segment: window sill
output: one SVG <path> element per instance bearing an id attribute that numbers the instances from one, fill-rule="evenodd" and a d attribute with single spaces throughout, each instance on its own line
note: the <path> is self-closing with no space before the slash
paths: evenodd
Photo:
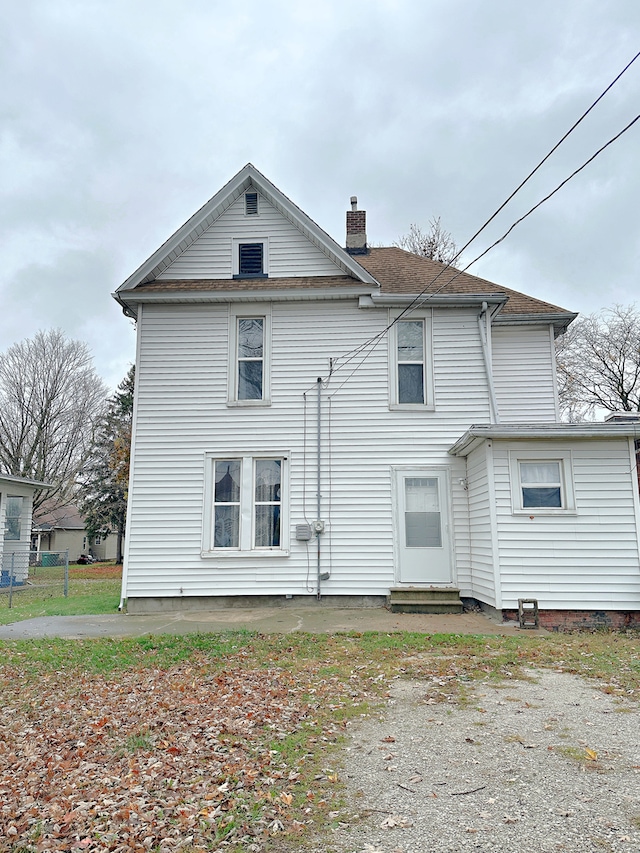
<path id="1" fill-rule="evenodd" d="M 389 411 L 402 411 L 425 412 L 435 412 L 435 404 L 409 404 L 405 403 L 401 404 L 393 403 L 389 405 Z"/>
<path id="2" fill-rule="evenodd" d="M 220 549 L 211 551 L 201 551 L 201 557 L 204 559 L 244 559 L 258 557 L 256 558 L 289 557 L 289 550 L 283 549 L 267 549 L 245 550 Z"/>
<path id="3" fill-rule="evenodd" d="M 241 280 L 262 279 L 268 279 L 268 274 L 263 273 L 261 274 L 233 274 L 232 278 L 235 280 Z"/>
<path id="4" fill-rule="evenodd" d="M 228 400 L 226 404 L 227 407 L 242 407 L 240 408 L 249 407 L 266 407 L 271 406 L 271 399 L 264 399 L 262 400 Z"/>
<path id="5" fill-rule="evenodd" d="M 540 507 L 538 508 L 516 509 L 512 511 L 512 515 L 533 517 L 540 516 L 561 516 L 565 517 L 570 516 L 576 517 L 578 514 L 575 508 L 548 508 Z"/>

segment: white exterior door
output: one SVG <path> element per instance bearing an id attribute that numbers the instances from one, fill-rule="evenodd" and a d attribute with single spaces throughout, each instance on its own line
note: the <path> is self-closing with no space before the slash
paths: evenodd
<path id="1" fill-rule="evenodd" d="M 433 585 L 452 583 L 452 564 L 449 532 L 448 479 L 446 471 L 442 469 L 417 468 L 396 471 L 397 512 L 396 527 L 399 583 Z"/>

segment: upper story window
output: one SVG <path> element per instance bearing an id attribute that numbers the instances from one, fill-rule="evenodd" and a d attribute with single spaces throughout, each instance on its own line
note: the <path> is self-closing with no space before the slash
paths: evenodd
<path id="1" fill-rule="evenodd" d="M 24 498 L 20 496 L 6 496 L 5 528 L 4 539 L 11 541 L 18 541 L 21 539 L 22 527 L 22 514 Z"/>
<path id="2" fill-rule="evenodd" d="M 258 215 L 258 196 L 257 192 L 246 192 L 245 195 L 245 215 Z"/>
<path id="3" fill-rule="evenodd" d="M 412 316 L 397 321 L 392 328 L 390 338 L 390 374 L 391 396 L 390 402 L 392 408 L 433 408 L 433 383 L 431 363 L 431 316 L 429 311 L 421 311 L 418 316 Z"/>
<path id="4" fill-rule="evenodd" d="M 268 238 L 234 238 L 232 247 L 233 257 L 233 264 L 232 273 L 234 279 L 263 278 L 268 277 Z"/>
<path id="5" fill-rule="evenodd" d="M 265 321 L 263 317 L 256 317 L 246 318 L 237 319 L 237 369 L 238 373 L 237 392 L 237 400 L 263 400 L 264 354 L 264 331 Z"/>
<path id="6" fill-rule="evenodd" d="M 270 381 L 271 313 L 269 305 L 255 303 L 246 311 L 240 306 L 233 306 L 230 311 L 229 324 L 229 405 L 270 405 Z"/>
<path id="7" fill-rule="evenodd" d="M 575 511 L 575 507 L 571 469 L 571 452 L 559 452 L 548 454 L 540 451 L 530 454 L 522 454 L 512 451 L 510 455 L 510 462 L 512 481 L 512 496 L 514 512 L 531 513 L 549 513 Z"/>

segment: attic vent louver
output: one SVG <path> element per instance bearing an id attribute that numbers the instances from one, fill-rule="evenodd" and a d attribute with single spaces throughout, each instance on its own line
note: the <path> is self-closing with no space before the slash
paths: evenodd
<path id="1" fill-rule="evenodd" d="M 246 192 L 245 195 L 245 215 L 258 215 L 258 196 L 257 192 Z"/>

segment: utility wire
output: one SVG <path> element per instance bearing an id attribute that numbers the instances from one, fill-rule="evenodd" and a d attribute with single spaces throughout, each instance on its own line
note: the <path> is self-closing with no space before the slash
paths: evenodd
<path id="1" fill-rule="evenodd" d="M 343 364 L 336 367 L 333 372 L 337 372 L 345 367 L 368 347 L 376 344 L 394 325 L 411 311 L 431 299 L 445 287 L 454 281 L 480 259 L 504 240 L 517 226 L 554 195 L 574 177 L 578 174 L 608 147 L 630 129 L 634 124 L 640 120 L 640 113 L 620 131 L 610 139 L 548 194 L 527 211 L 524 215 L 514 222 L 504 234 L 441 286 L 438 290 L 427 292 L 431 286 L 443 273 L 450 265 L 449 263 L 403 310 L 386 328 L 345 356 L 349 356 Z M 364 361 L 375 347 L 371 348 L 364 357 Z M 349 377 L 353 375 L 355 369 Z"/>
<path id="2" fill-rule="evenodd" d="M 549 199 L 596 158 L 601 153 L 634 125 L 640 118 L 640 113 L 617 134 L 609 140 L 579 167 L 566 178 L 553 190 L 531 208 L 521 217 L 513 223 L 505 233 L 449 280 L 442 285 L 437 291 L 426 293 L 435 279 L 425 287 L 421 293 L 413 299 L 409 305 L 382 331 L 367 341 L 347 359 L 344 364 L 335 368 L 334 373 L 345 367 L 368 347 L 367 351 L 361 360 L 337 388 L 332 393 L 333 397 L 357 371 L 370 355 L 387 332 L 403 317 L 420 305 L 422 305 L 461 275 L 465 273 L 467 269 L 505 239 L 514 229 L 518 225 Z"/>
<path id="3" fill-rule="evenodd" d="M 414 302 L 418 301 L 433 284 L 451 267 L 454 262 L 486 228 L 536 173 L 595 107 L 640 56 L 640 50 L 616 76 L 543 158 L 520 183 L 516 188 L 455 255 L 431 281 L 416 298 L 390 325 L 375 336 L 342 356 L 348 360 L 340 367 L 336 367 L 336 371 L 344 367 L 366 347 L 380 336 L 384 336 L 393 324 L 413 308 Z M 465 271 L 482 256 L 505 238 L 510 231 L 522 220 L 518 220 L 501 239 L 465 267 L 461 272 Z M 446 285 L 451 283 L 457 276 L 449 280 L 436 291 L 432 292 L 431 296 L 437 295 Z M 618 137 L 614 137 L 607 145 L 614 141 Z M 627 126 L 618 136 L 627 130 Z M 533 211 L 534 207 L 523 219 Z M 543 199 L 538 206 L 547 199 Z M 594 156 L 599 155 L 599 150 Z M 587 165 L 589 160 L 581 168 Z M 564 183 L 571 179 L 572 175 Z M 554 191 L 558 190 L 563 184 Z"/>

